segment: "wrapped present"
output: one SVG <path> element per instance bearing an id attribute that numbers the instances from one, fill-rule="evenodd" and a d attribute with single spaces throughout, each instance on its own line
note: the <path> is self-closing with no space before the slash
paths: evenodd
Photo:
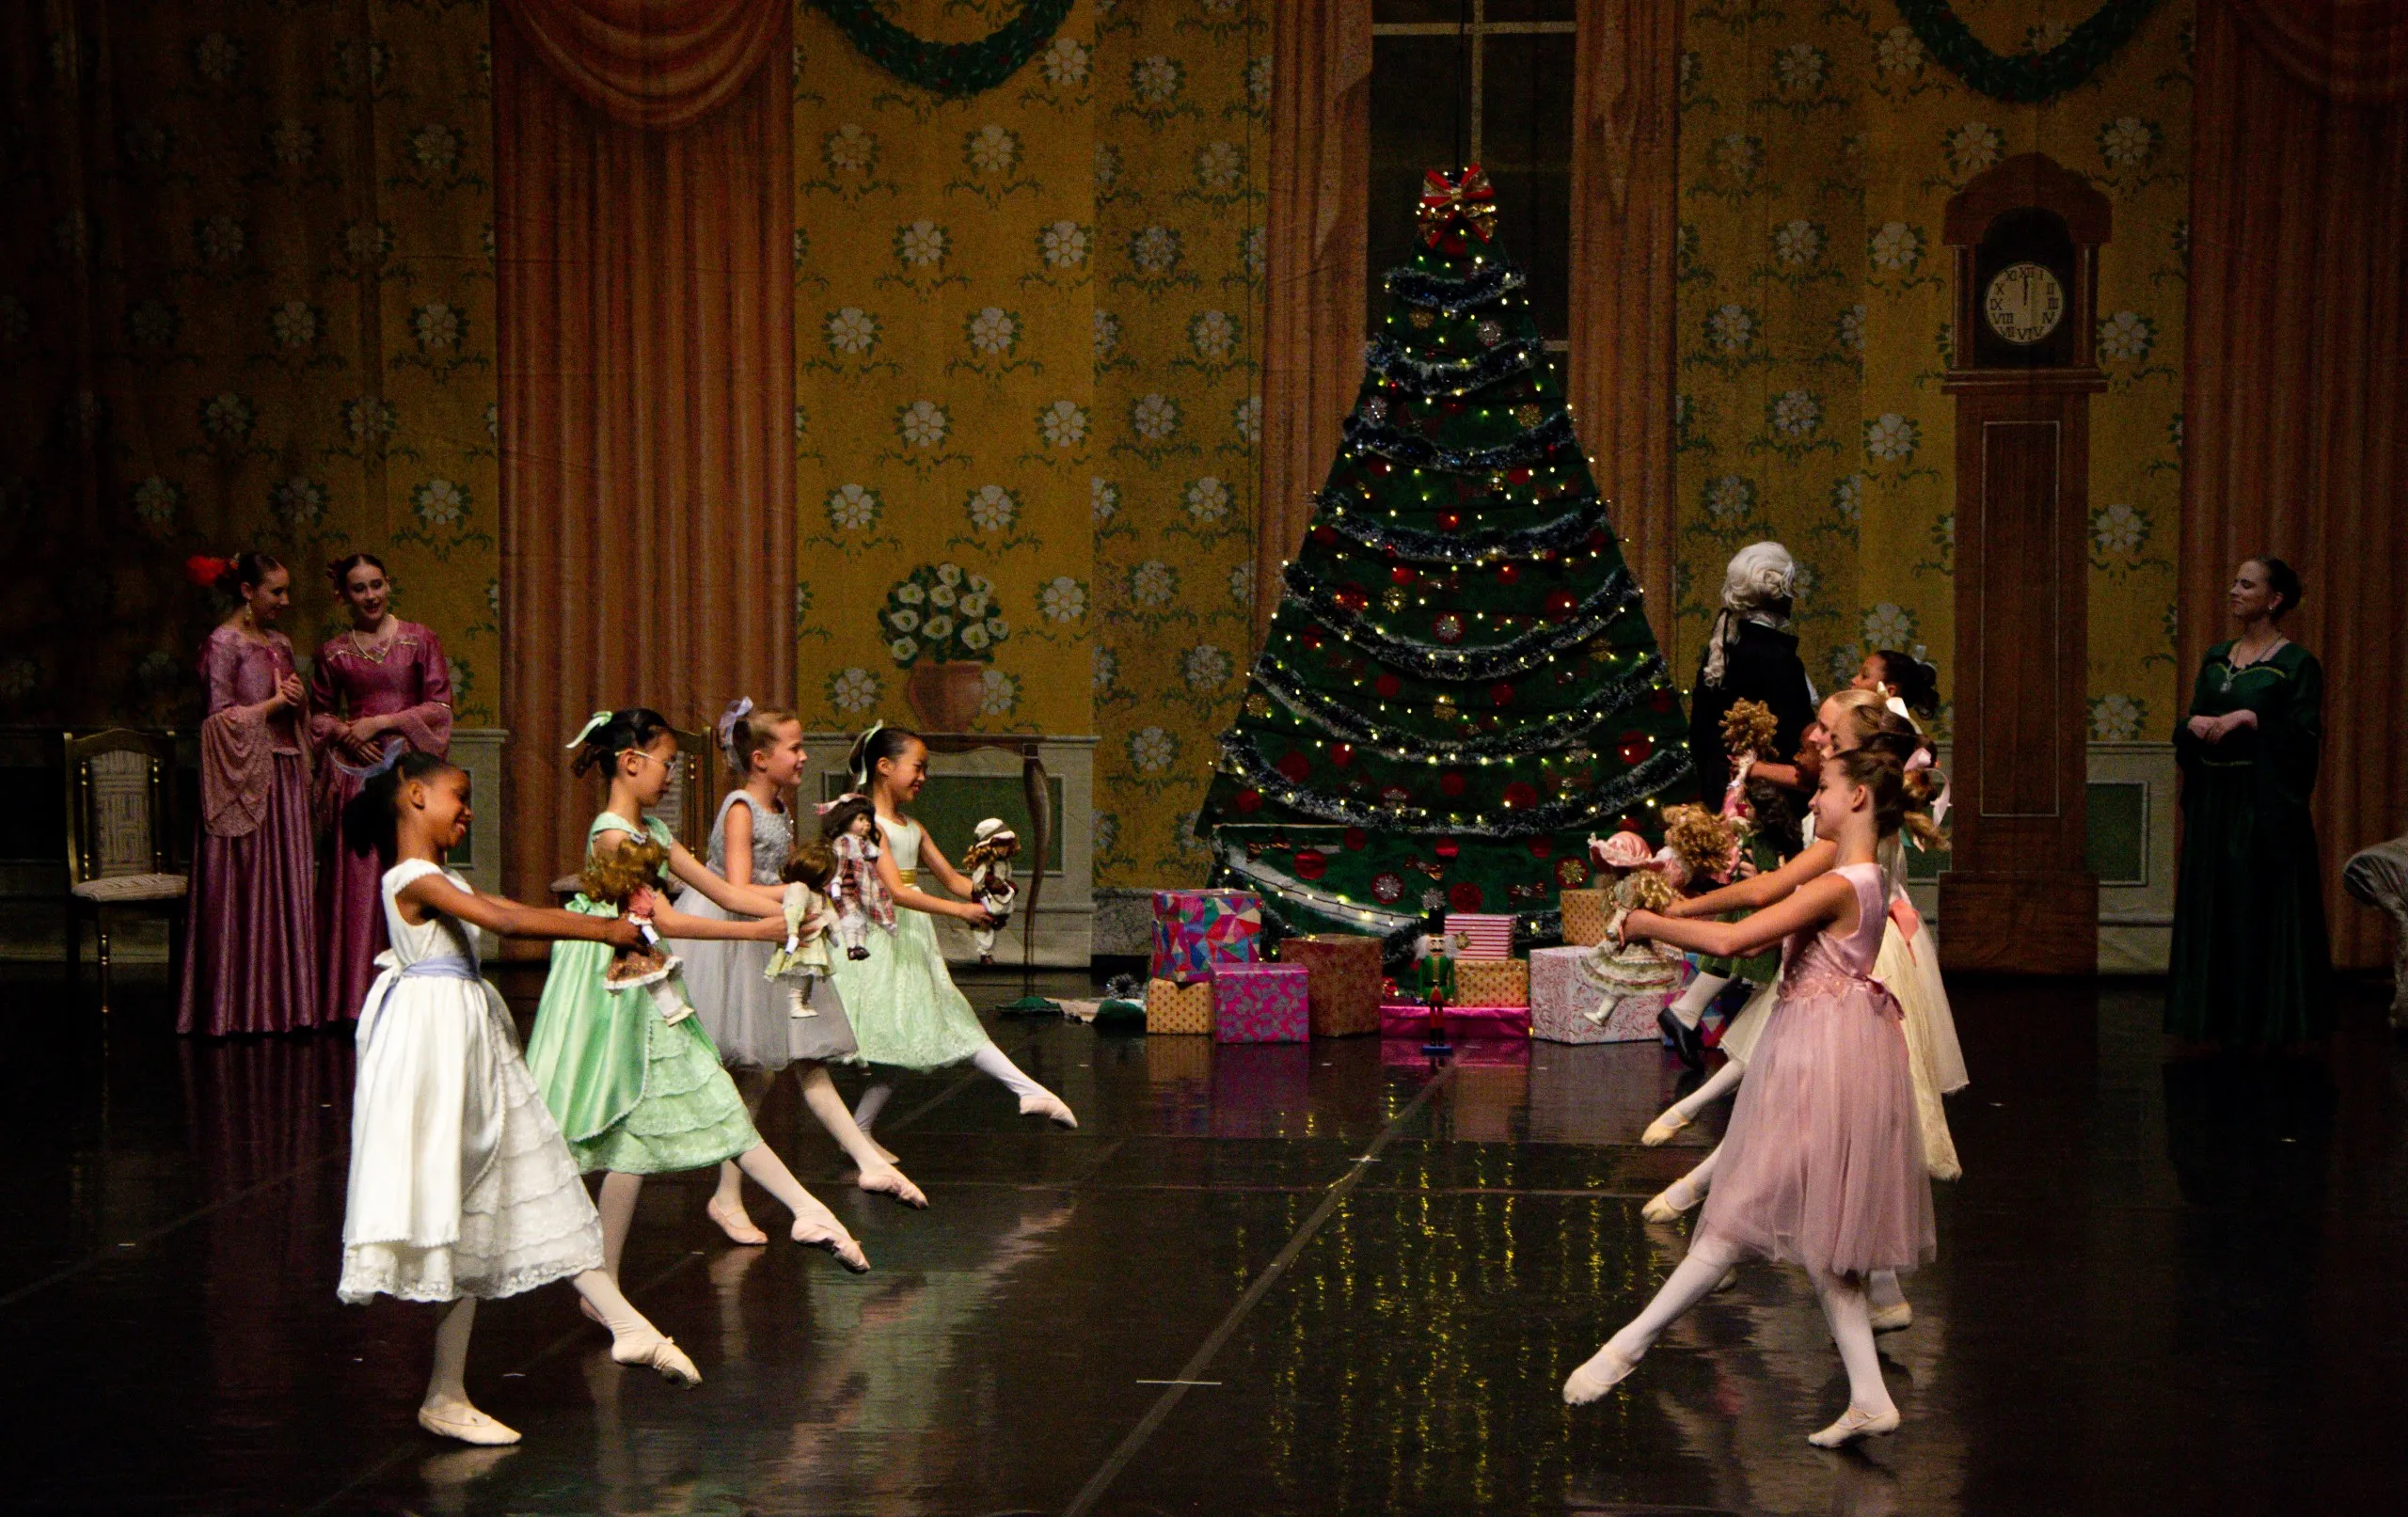
<path id="1" fill-rule="evenodd" d="M 1531 1035 L 1547 1041 L 1579 1044 L 1648 1040 L 1659 1035 L 1655 1018 L 1669 1001 L 1666 992 L 1621 995 L 1598 982 L 1590 970 L 1594 956 L 1592 949 L 1567 946 L 1533 950 L 1529 962 Z"/>
<path id="2" fill-rule="evenodd" d="M 1214 965 L 1255 962 L 1259 956 L 1262 922 L 1261 900 L 1255 893 L 1232 890 L 1156 891 L 1153 894 L 1151 977 L 1189 985 L 1208 979 Z"/>
<path id="3" fill-rule="evenodd" d="M 1450 1041 L 1500 1039 L 1526 1042 L 1532 1035 L 1529 1008 L 1521 1006 L 1481 1005 L 1449 1005 L 1443 1012 L 1445 1029 Z M 1381 1030 L 1383 1037 L 1426 1037 L 1429 1024 L 1428 1007 L 1418 1003 L 1389 1003 L 1381 1007 Z"/>
<path id="4" fill-rule="evenodd" d="M 1148 982 L 1146 1029 L 1149 1034 L 1178 1034 L 1209 1035 L 1214 1030 L 1214 988 L 1210 980 L 1190 984 L 1181 984 L 1159 977 Z"/>
<path id="5" fill-rule="evenodd" d="M 1459 1000 L 1465 1005 L 1498 1006 L 1527 1006 L 1529 1002 L 1529 966 L 1526 961 L 1513 958 L 1478 958 L 1458 956 L 1455 962 Z"/>
<path id="6" fill-rule="evenodd" d="M 1216 964 L 1212 976 L 1213 1035 L 1218 1043 L 1266 1043 L 1303 1042 L 1308 1037 L 1307 971 L 1298 964 Z"/>
<path id="7" fill-rule="evenodd" d="M 1384 978 L 1382 940 L 1370 937 L 1330 934 L 1290 938 L 1279 943 L 1280 961 L 1304 967 L 1307 973 L 1308 1014 L 1311 1033 L 1316 1037 L 1378 1033 Z"/>
<path id="8" fill-rule="evenodd" d="M 1608 924 L 1613 910 L 1608 893 L 1602 890 L 1563 890 L 1560 895 L 1562 943 L 1581 947 L 1592 946 L 1604 940 Z"/>
<path id="9" fill-rule="evenodd" d="M 1509 914 L 1450 913 L 1445 917 L 1446 951 L 1456 958 L 1503 959 L 1511 957 L 1515 918 Z"/>

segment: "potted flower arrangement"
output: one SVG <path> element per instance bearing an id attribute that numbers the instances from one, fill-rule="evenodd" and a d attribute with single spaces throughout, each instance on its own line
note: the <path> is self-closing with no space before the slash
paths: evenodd
<path id="1" fill-rule="evenodd" d="M 921 721 L 934 732 L 965 732 L 978 712 L 982 701 L 984 666 L 993 660 L 995 646 L 1008 638 L 1011 628 L 1000 612 L 990 580 L 950 562 L 917 566 L 889 591 L 879 622 L 895 664 L 909 671 L 905 695 Z"/>

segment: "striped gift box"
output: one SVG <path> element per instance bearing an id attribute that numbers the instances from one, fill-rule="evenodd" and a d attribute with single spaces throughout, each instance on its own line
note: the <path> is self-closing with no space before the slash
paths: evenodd
<path id="1" fill-rule="evenodd" d="M 1514 917 L 1509 914 L 1450 913 L 1445 917 L 1446 949 L 1450 956 L 1461 959 L 1502 959 L 1511 957 Z"/>

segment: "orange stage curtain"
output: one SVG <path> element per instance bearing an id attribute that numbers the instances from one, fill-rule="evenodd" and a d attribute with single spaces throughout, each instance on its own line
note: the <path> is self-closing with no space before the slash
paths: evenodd
<path id="1" fill-rule="evenodd" d="M 2230 634 L 2223 595 L 2235 563 L 2260 550 L 2289 559 L 2304 577 L 2305 597 L 2284 629 L 2321 659 L 2326 674 L 2326 752 L 2315 800 L 2337 963 L 2362 968 L 2389 962 L 2382 921 L 2340 893 L 2338 863 L 2357 848 L 2408 831 L 2408 766 L 2400 755 L 2401 713 L 2408 708 L 2408 0 L 2356 5 L 2304 0 L 2201 0 L 2194 70 L 2193 257 L 2185 387 L 2187 447 L 2179 597 L 2179 654 L 2184 694 L 2207 647 Z"/>
<path id="2" fill-rule="evenodd" d="M 494 8 L 504 658 L 502 688 L 512 821 L 504 867 L 512 893 L 539 900 L 548 880 L 573 868 L 599 798 L 591 782 L 571 781 L 561 746 L 595 707 L 646 703 L 690 728 L 737 693 L 784 704 L 794 691 L 792 407 L 790 13 L 785 3 L 635 5 L 625 0 L 509 0 Z M 640 14 L 668 22 L 648 29 L 628 23 Z M 766 14 L 766 33 L 737 21 Z"/>
<path id="3" fill-rule="evenodd" d="M 1678 218 L 1677 89 L 1681 8 L 1677 0 L 1578 0 L 1570 264 L 1569 399 L 1630 567 L 1649 595 L 1650 623 L 1668 654 L 1673 639 L 1675 316 L 1675 242 Z"/>
<path id="4" fill-rule="evenodd" d="M 1255 640 L 1259 645 L 1281 593 L 1280 569 L 1301 545 L 1317 492 L 1336 457 L 1342 422 L 1361 381 L 1367 275 L 1371 8 L 1370 0 L 1279 0 L 1272 8 L 1273 84 L 1262 391 L 1263 408 L 1254 614 Z"/>

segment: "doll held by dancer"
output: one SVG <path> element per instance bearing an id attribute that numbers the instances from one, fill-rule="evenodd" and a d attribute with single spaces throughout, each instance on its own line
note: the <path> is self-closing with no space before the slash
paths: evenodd
<path id="1" fill-rule="evenodd" d="M 981 966 L 993 964 L 993 948 L 998 930 L 1008 923 L 1018 893 L 1012 878 L 1012 861 L 1020 851 L 1020 840 L 998 817 L 980 820 L 974 830 L 974 845 L 964 853 L 961 865 L 971 884 L 971 900 L 986 909 L 992 924 L 972 929 Z"/>
<path id="2" fill-rule="evenodd" d="M 648 914 L 628 908 L 659 887 L 668 850 L 649 836 L 628 838 L 593 848 L 578 877 L 580 893 L 591 902 L 619 909 L 637 928 L 640 940 L 634 947 L 616 950 L 603 974 L 604 985 L 615 991 L 642 988 L 664 1021 L 674 1024 L 695 1014 L 683 990 L 680 958 L 664 948 Z"/>
<path id="3" fill-rule="evenodd" d="M 833 852 L 825 843 L 814 841 L 797 845 L 783 870 L 782 915 L 786 926 L 786 940 L 771 953 L 764 975 L 782 988 L 791 1019 L 815 1019 L 822 1014 L 813 1003 L 814 994 L 833 973 L 827 942 L 836 916 L 823 893 L 836 869 Z"/>
<path id="4" fill-rule="evenodd" d="M 836 862 L 828 895 L 836 915 L 835 935 L 847 959 L 860 962 L 870 957 L 869 932 L 875 926 L 891 936 L 896 929 L 895 896 L 879 863 L 883 854 L 875 806 L 867 796 L 855 791 L 818 808 L 820 836 L 830 844 Z"/>
<path id="5" fill-rule="evenodd" d="M 339 1298 L 357 1305 L 378 1295 L 446 1304 L 436 1334 L 435 1366 L 417 1419 L 428 1431 L 475 1445 L 515 1445 L 521 1435 L 469 1402 L 462 1377 L 477 1304 L 566 1278 L 611 1333 L 614 1361 L 651 1367 L 678 1384 L 700 1382 L 692 1361 L 627 1303 L 604 1265 L 603 1228 L 566 1145 L 520 1053 L 514 1024 L 499 996 L 480 975 L 474 928 L 515 938 L 582 941 L 626 953 L 642 944 L 638 927 L 623 917 L 532 908 L 478 893 L 444 863 L 470 822 L 469 776 L 434 754 L 398 750 L 346 805 L 342 819 L 355 847 L 394 859 L 380 886 L 390 945 L 361 1011 Z"/>

